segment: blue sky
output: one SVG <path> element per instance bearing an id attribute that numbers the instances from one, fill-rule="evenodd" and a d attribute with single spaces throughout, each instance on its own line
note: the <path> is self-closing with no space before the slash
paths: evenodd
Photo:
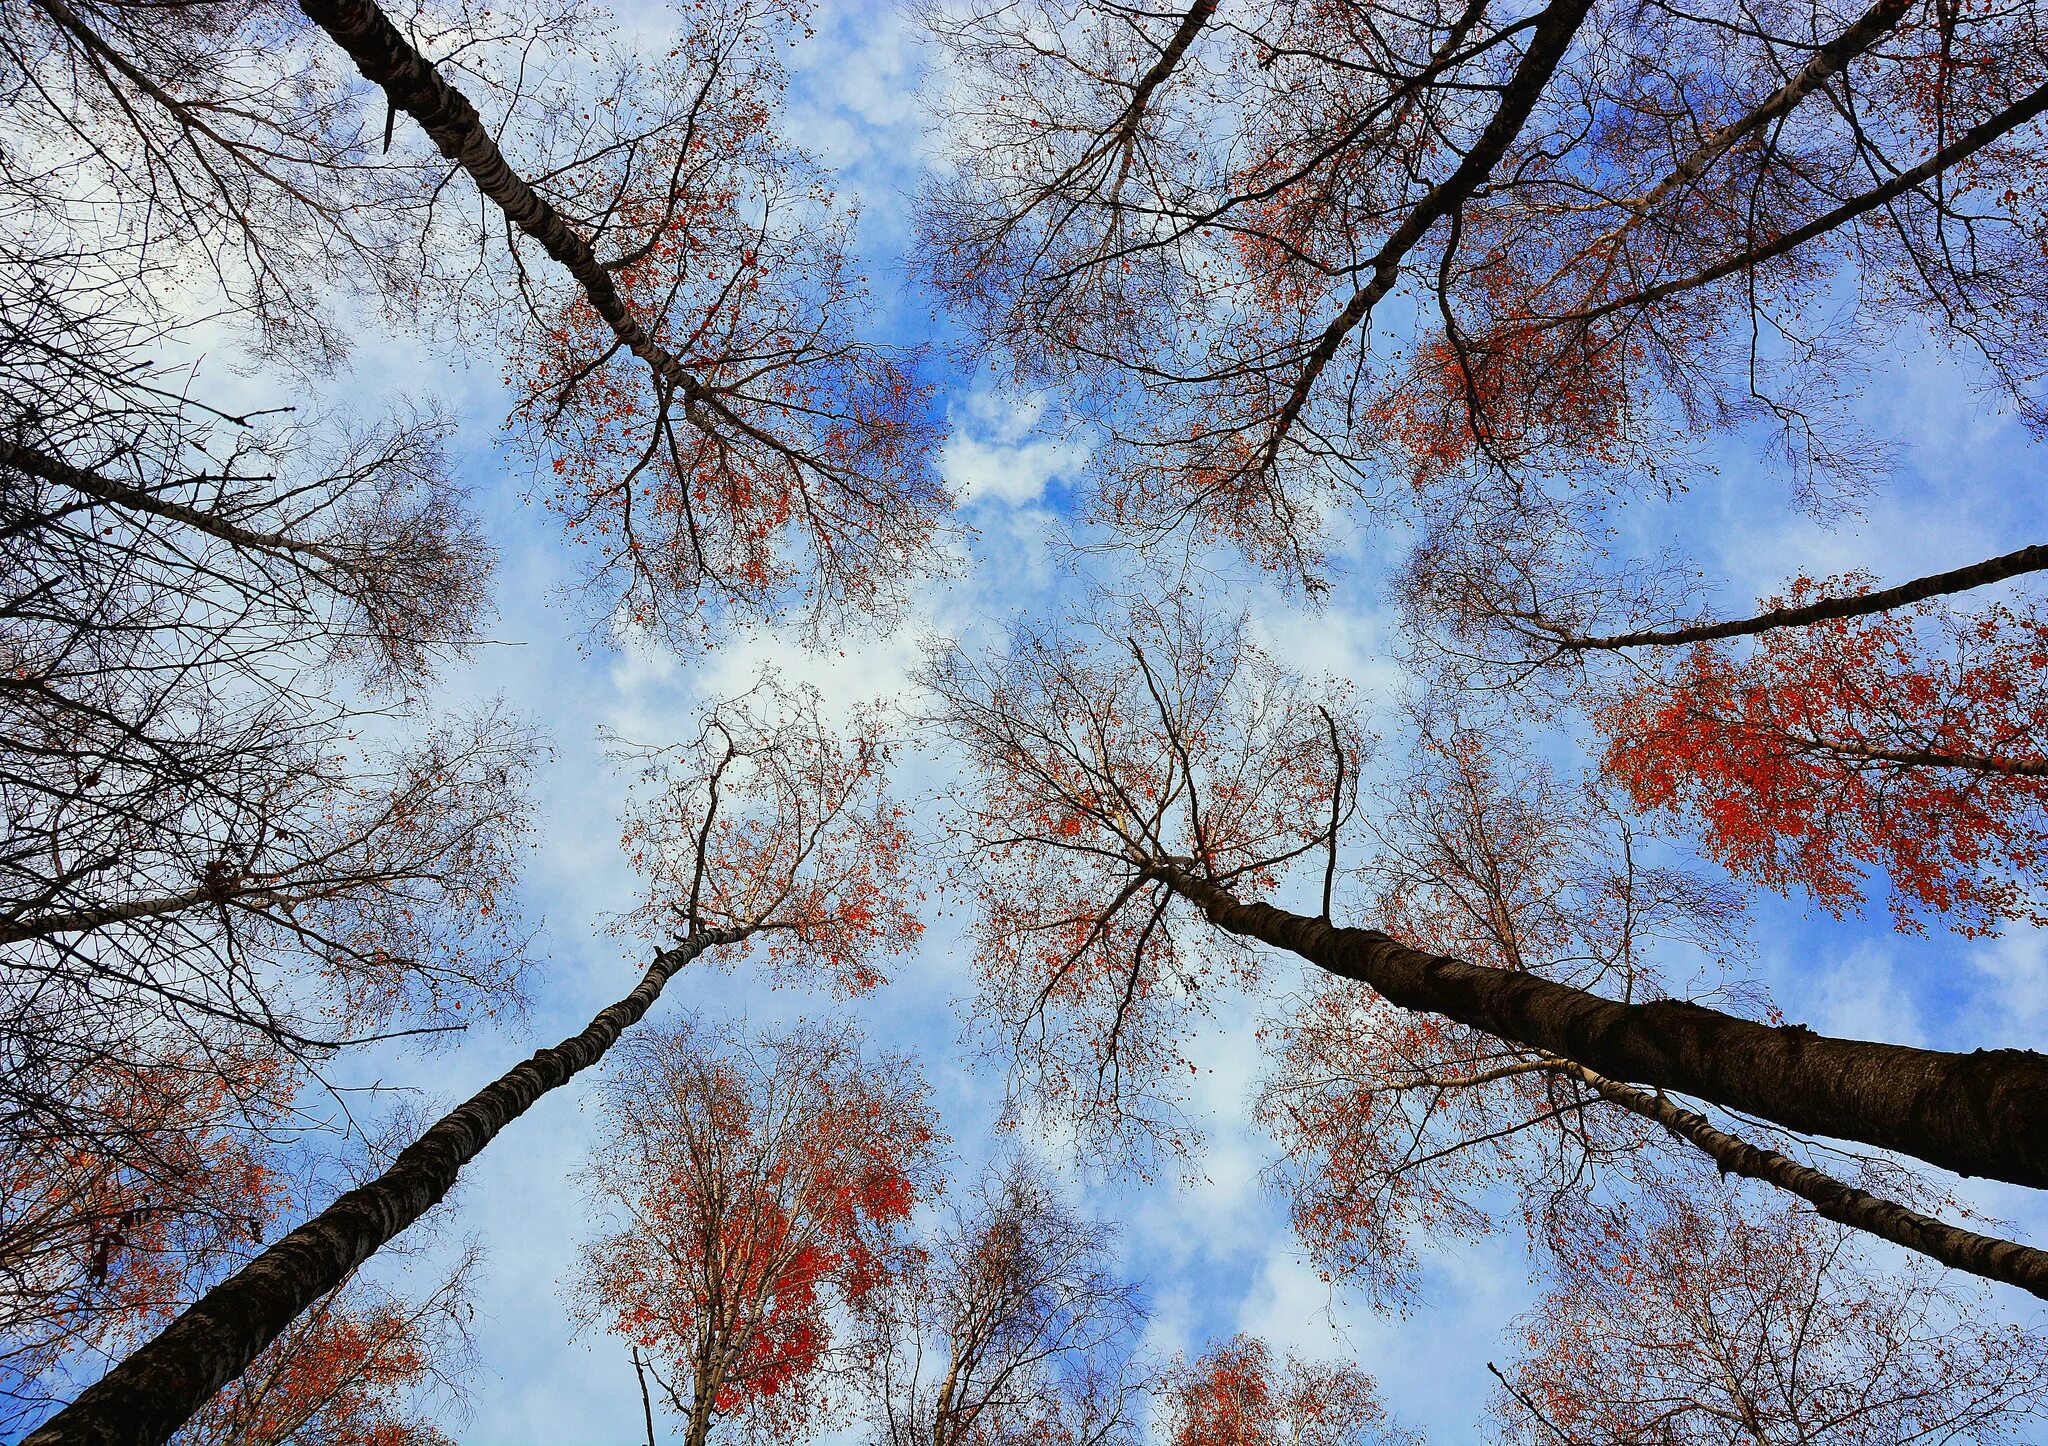
<path id="1" fill-rule="evenodd" d="M 769 634 L 739 633 L 706 655 L 684 658 L 592 646 L 553 516 L 524 503 L 521 472 L 497 446 L 506 405 L 490 362 L 471 368 L 413 342 L 365 335 L 352 362 L 355 386 L 440 394 L 461 417 L 460 463 L 501 555 L 495 642 L 450 680 L 450 701 L 499 695 L 551 735 L 559 756 L 539 777 L 540 818 L 523 894 L 527 913 L 543 927 L 531 1019 L 424 1058 L 395 1051 L 353 1061 L 350 1077 L 411 1085 L 428 1106 L 450 1104 L 627 989 L 641 967 L 637 944 L 606 933 L 605 919 L 630 907 L 636 887 L 616 845 L 622 781 L 604 762 L 599 729 L 651 744 L 685 732 L 696 707 L 772 662 L 841 703 L 908 691 L 921 637 L 986 632 L 1012 613 L 1049 611 L 1080 584 L 1050 543 L 1088 461 L 1087 433 L 1062 431 L 1055 401 L 1014 395 L 934 360 L 948 432 L 944 465 L 970 528 L 960 577 L 920 589 L 900 627 L 811 654 Z M 1259 1183 L 1270 1149 L 1246 1116 L 1259 1058 L 1246 1017 L 1212 1023 L 1196 1095 L 1213 1137 L 1197 1180 L 1140 1185 L 1074 1174 L 1090 1210 L 1121 1222 L 1124 1267 L 1151 1290 L 1151 1347 L 1168 1352 L 1245 1329 L 1307 1354 L 1353 1354 L 1377 1375 L 1396 1414 L 1442 1443 L 1470 1439 L 1500 1330 L 1534 1295 L 1515 1234 L 1427 1257 L 1419 1310 L 1387 1319 L 1318 1280 L 1289 1234 L 1283 1205 Z M 1682 539 L 1734 609 L 1793 574 L 1864 567 L 1889 580 L 1950 566 L 2048 537 L 2041 449 L 1977 392 L 1968 366 L 1901 337 L 1869 378 L 1858 412 L 1901 449 L 1864 518 L 1829 530 L 1788 508 L 1783 485 L 1738 445 L 1716 451 L 1691 493 L 1640 518 L 1643 543 Z M 572 1171 L 592 1141 L 584 1089 L 573 1086 L 545 1101 L 472 1165 L 440 1224 L 441 1250 L 471 1236 L 484 1248 L 474 1331 L 480 1362 L 468 1415 L 450 1418 L 449 1433 L 476 1446 L 622 1446 L 637 1438 L 639 1402 L 624 1349 L 601 1337 L 573 1338 L 562 1295 L 582 1223 Z M 1879 904 L 1867 920 L 1836 922 L 1789 901 L 1757 899 L 1749 970 L 1792 1017 L 1828 1032 L 1949 1046 L 2040 1045 L 2048 1038 L 2048 938 L 2023 931 L 1990 941 L 1893 936 Z M 884 337 L 905 342 L 945 332 L 899 262 L 909 238 L 905 198 L 927 153 L 914 28 L 885 5 L 826 5 L 815 38 L 793 54 L 788 126 L 859 197 Z M 971 971 L 954 906 L 937 904 L 921 951 L 878 994 L 851 1007 L 879 1046 L 917 1054 L 954 1139 L 962 1179 L 989 1153 L 1002 1084 L 955 1047 Z M 1361 529 L 1327 609 L 1313 615 L 1256 579 L 1229 572 L 1228 605 L 1249 607 L 1255 630 L 1299 667 L 1353 678 L 1367 704 L 1391 702 L 1399 686 L 1389 615 L 1369 585 L 1401 540 Z M 752 1024 L 850 1007 L 700 967 L 678 979 L 660 1009 Z M 2048 1239 L 2048 1208 L 2013 1189 L 1970 1192 L 2034 1240 Z M 943 756 L 911 752 L 899 782 L 914 797 L 942 796 L 950 768 Z"/>

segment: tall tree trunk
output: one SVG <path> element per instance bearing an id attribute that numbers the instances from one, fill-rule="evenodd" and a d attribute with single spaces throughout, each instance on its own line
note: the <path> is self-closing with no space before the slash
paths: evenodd
<path id="1" fill-rule="evenodd" d="M 1952 1171 L 2048 1188 L 2048 1056 L 2014 1048 L 1956 1053 L 1820 1036 L 1801 1026 L 1770 1027 L 1679 1000 L 1627 1005 L 1529 974 L 1481 966 L 1415 950 L 1376 930 L 1342 927 L 1260 903 L 1245 903 L 1213 882 L 1173 865 L 1157 864 L 1144 871 L 1197 906 L 1220 928 L 1286 950 L 1335 975 L 1364 983 L 1397 1006 L 1440 1015 L 1509 1041 L 1575 1061 L 1611 1079 L 1683 1093 L 1811 1135 L 1844 1139 L 1904 1153 Z"/>
<path id="2" fill-rule="evenodd" d="M 655 958 L 632 993 L 598 1013 L 583 1030 L 519 1064 L 430 1127 L 377 1178 L 344 1194 L 217 1286 L 20 1444 L 30 1446 L 159 1446 L 278 1336 L 289 1323 L 445 1196 L 468 1161 L 539 1099 L 597 1061 L 624 1031 L 644 1016 L 675 972 L 707 949 L 744 938 L 745 929 L 702 930 Z"/>
<path id="3" fill-rule="evenodd" d="M 620 342 L 684 400 L 685 414 L 697 425 L 706 425 L 707 415 L 758 440 L 763 434 L 728 409 L 725 402 L 655 338 L 618 291 L 612 275 L 577 229 L 508 162 L 472 102 L 411 44 L 373 0 L 300 0 L 300 10 L 348 54 L 364 78 L 383 89 L 392 107 L 414 118 L 445 157 L 460 166 L 513 227 L 536 242 L 573 277 L 587 300 Z"/>
<path id="4" fill-rule="evenodd" d="M 1618 1083 L 1572 1062 L 1558 1061 L 1559 1069 L 1577 1078 L 1612 1103 L 1659 1124 L 1673 1136 L 1708 1154 L 1720 1171 L 1769 1183 L 1808 1201 L 1821 1216 L 1913 1250 L 1947 1266 L 2018 1287 L 2048 1300 L 2048 1251 L 1963 1229 L 1854 1187 L 1777 1152 L 1754 1145 L 1719 1129 L 1699 1113 L 1682 1108 L 1663 1096 Z"/>

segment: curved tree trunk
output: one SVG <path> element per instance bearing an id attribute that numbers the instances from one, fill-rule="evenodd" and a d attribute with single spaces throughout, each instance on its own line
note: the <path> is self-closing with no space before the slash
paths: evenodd
<path id="1" fill-rule="evenodd" d="M 1437 1014 L 1506 1040 L 1574 1061 L 1611 1079 L 1684 1093 L 1804 1133 L 1892 1149 L 1956 1172 L 2048 1189 L 2048 1056 L 2024 1049 L 1981 1050 L 1966 1054 L 1820 1036 L 1801 1026 L 1770 1027 L 1679 1000 L 1627 1005 L 1526 973 L 1484 967 L 1411 949 L 1378 930 L 1342 927 L 1260 903 L 1244 903 L 1218 885 L 1170 864 L 1145 869 L 1229 932 L 1286 950 L 1333 974 L 1364 983 L 1399 1007 Z"/>
<path id="2" fill-rule="evenodd" d="M 632 993 L 597 1014 L 582 1031 L 522 1062 L 430 1127 L 373 1181 L 345 1193 L 217 1286 L 20 1444 L 29 1446 L 159 1446 L 253 1360 L 289 1323 L 440 1200 L 452 1186 L 461 1168 L 536 1101 L 597 1061 L 626 1029 L 643 1017 L 676 971 L 707 949 L 746 937 L 743 929 L 705 930 L 656 956 Z"/>

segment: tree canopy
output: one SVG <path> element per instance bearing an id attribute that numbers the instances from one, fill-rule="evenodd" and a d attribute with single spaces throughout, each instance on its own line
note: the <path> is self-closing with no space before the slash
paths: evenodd
<path id="1" fill-rule="evenodd" d="M 1789 0 L 1696 8 L 1655 0 L 873 0 L 648 0 L 606 11 L 577 0 L 0 0 L 0 1432 L 29 1446 L 416 1446 L 504 1434 L 757 1446 L 859 1438 L 884 1446 L 1648 1446 L 2026 1442 L 2048 1425 L 2048 638 L 2038 465 L 2048 414 L 2048 20 L 2027 0 Z"/>

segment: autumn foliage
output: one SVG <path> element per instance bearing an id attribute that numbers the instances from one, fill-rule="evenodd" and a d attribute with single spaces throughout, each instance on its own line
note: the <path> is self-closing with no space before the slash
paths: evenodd
<path id="1" fill-rule="evenodd" d="M 810 6 L 800 0 L 724 0 L 679 11 L 680 28 L 665 55 L 628 60 L 622 80 L 586 116 L 609 139 L 552 179 L 567 207 L 595 212 L 594 236 L 618 293 L 647 340 L 629 347 L 585 294 L 536 298 L 507 372 L 519 401 L 511 424 L 545 466 L 544 496 L 592 558 L 591 573 L 624 630 L 690 638 L 703 611 L 723 606 L 754 616 L 794 610 L 814 624 L 849 621 L 899 600 L 907 576 L 934 566 L 930 546 L 947 497 L 929 463 L 935 428 L 914 356 L 863 339 L 870 299 L 853 252 L 853 213 L 834 196 L 830 174 L 778 131 L 777 105 L 788 81 L 779 52 L 809 28 Z"/>
<path id="2" fill-rule="evenodd" d="M 1277 1365 L 1265 1341 L 1241 1334 L 1191 1359 L 1176 1360 L 1164 1379 L 1164 1438 L 1170 1446 L 1412 1446 L 1418 1439 L 1392 1424 L 1371 1378 L 1355 1365 L 1289 1359 Z"/>
<path id="3" fill-rule="evenodd" d="M 270 1149 L 251 1124 L 277 1126 L 291 1091 L 273 1060 L 217 1058 L 178 1065 L 101 1063 L 62 1083 L 64 1096 L 48 1100 L 41 1136 L 11 1131 L 0 1153 L 0 1364 L 0 1426 L 15 1421 L 61 1385 L 66 1362 L 116 1351 L 181 1308 L 204 1272 L 262 1240 L 288 1198 Z"/>
<path id="4" fill-rule="evenodd" d="M 1103 1173 L 1202 1172 L 1199 1112 L 1256 1030 L 1266 1179 L 1325 1283 L 1417 1320 L 1431 1255 L 1493 1236 L 1541 1278 L 1489 1407 L 1500 1446 L 1999 1446 L 2048 1414 L 2044 1340 L 1931 1259 L 2048 1296 L 2048 1253 L 1943 1220 L 1977 1206 L 1915 1165 L 2048 1184 L 2048 1055 L 1815 1035 L 1744 978 L 1741 884 L 1973 937 L 2048 924 L 2048 622 L 2022 593 L 1965 607 L 1960 594 L 2048 572 L 2048 546 L 1901 583 L 1799 574 L 1751 617 L 1714 617 L 1711 579 L 1649 515 L 1751 457 L 1810 519 L 1837 522 L 1883 482 L 1885 449 L 1857 388 L 1925 331 L 2024 428 L 2048 432 L 2048 27 L 2033 0 L 1776 0 L 1767 6 L 1460 0 L 917 0 L 931 127 L 907 264 L 952 318 L 957 377 L 1029 388 L 1087 444 L 1076 492 L 1011 519 L 1074 545 L 994 646 L 974 614 L 917 674 L 925 699 L 846 708 L 772 675 L 609 745 L 627 783 L 617 831 L 642 895 L 610 928 L 638 956 L 621 995 L 388 1151 L 353 1051 L 519 1016 L 532 941 L 516 907 L 541 737 L 505 709 L 442 707 L 443 678 L 490 634 L 493 554 L 430 404 L 334 410 L 351 321 L 368 305 L 506 389 L 506 433 L 597 605 L 595 647 L 710 662 L 738 623 L 816 648 L 930 602 L 956 559 L 1014 561 L 1001 526 L 950 531 L 939 348 L 869 278 L 885 274 L 787 53 L 822 21 L 814 0 L 692 0 L 618 22 L 579 1 L 0 0 L 0 1431 L 46 1446 L 449 1446 L 472 1260 L 437 1278 L 403 1245 L 483 1148 L 590 1070 L 583 1235 L 567 1312 L 632 1367 L 649 1446 L 662 1411 L 686 1446 L 765 1446 L 863 1428 L 894 1446 L 1412 1446 L 1362 1363 L 1300 1360 L 1246 1334 L 1162 1363 L 1116 1241 L 1021 1150 L 949 1193 L 941 1119 L 914 1057 L 871 1050 L 852 1022 L 925 939 L 927 892 L 966 903 L 967 1041 L 1003 1081 L 985 1122 L 1016 1145 L 1059 1142 Z M 830 995 L 835 1023 L 643 1022 L 672 993 L 751 962 L 764 983 Z M 912 739 L 935 748 L 948 830 L 932 838 L 886 777 Z M 1248 579 L 1356 623 L 1211 609 Z M 220 334 L 253 375 L 219 388 L 190 358 Z M 1371 650 L 1350 684 L 1314 679 L 1309 663 Z M 1386 583 L 1403 615 L 1391 640 L 1364 589 Z"/>
<path id="5" fill-rule="evenodd" d="M 173 1438 L 175 1446 L 449 1446 L 453 1438 L 432 1419 L 446 1406 L 466 1364 L 461 1336 L 470 1272 L 467 1260 L 439 1286 L 413 1301 L 351 1283 L 301 1317 L 246 1372 Z"/>
<path id="6" fill-rule="evenodd" d="M 867 1059 L 850 1030 L 808 1026 L 731 1045 L 716 1043 L 703 1026 L 690 1025 L 630 1041 L 603 1095 L 605 1142 L 584 1168 L 594 1205 L 614 1228 L 585 1245 L 574 1304 L 580 1318 L 626 1338 L 657 1363 L 670 1403 L 687 1418 L 687 1441 L 700 1446 L 715 1419 L 750 1439 L 775 1439 L 818 1423 L 828 1400 L 835 1347 L 833 1313 L 887 1284 L 911 1211 L 932 1190 L 939 1134 L 922 1086 L 901 1059 Z"/>
<path id="7" fill-rule="evenodd" d="M 1924 604 L 1914 609 L 1766 633 L 1743 655 L 1716 644 L 1697 644 L 1665 673 L 1631 690 L 1600 717 L 1608 742 L 1604 765 L 1639 807 L 1697 817 L 1708 849 L 1730 869 L 1780 891 L 1805 893 L 1837 916 L 1861 906 L 1869 875 L 1885 879 L 1894 919 L 1909 930 L 1937 918 L 1967 933 L 1988 932 L 2009 920 L 2039 923 L 2044 915 L 2036 881 L 2048 852 L 2042 814 L 2048 767 L 2040 742 L 2048 717 L 2048 628 L 2030 613 L 1995 605 L 1972 615 Z M 1798 579 L 1776 607 L 1845 591 L 1843 583 Z"/>

